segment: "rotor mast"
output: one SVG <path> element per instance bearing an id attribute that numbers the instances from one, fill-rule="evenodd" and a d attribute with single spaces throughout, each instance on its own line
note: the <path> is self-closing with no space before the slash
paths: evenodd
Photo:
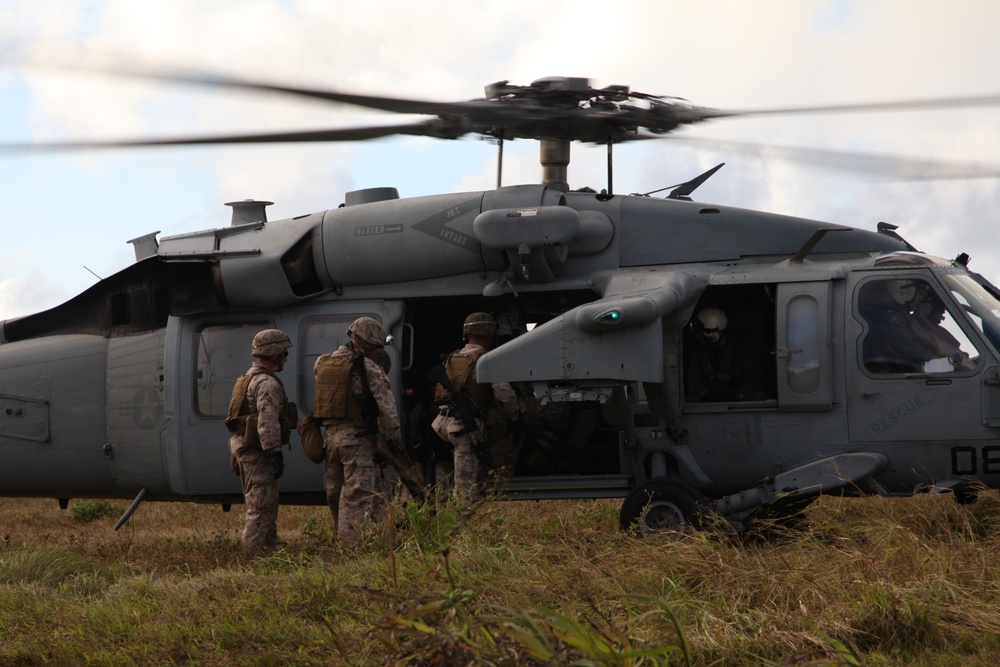
<path id="1" fill-rule="evenodd" d="M 539 142 L 540 148 L 540 161 L 542 168 L 542 182 L 546 187 L 564 192 L 569 191 L 569 185 L 567 180 L 568 170 L 568 165 L 570 161 L 570 143 L 569 139 L 553 138 L 541 138 Z"/>

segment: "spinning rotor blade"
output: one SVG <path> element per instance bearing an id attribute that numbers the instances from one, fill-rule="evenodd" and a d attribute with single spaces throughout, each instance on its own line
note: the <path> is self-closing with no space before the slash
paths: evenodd
<path id="1" fill-rule="evenodd" d="M 465 101 L 443 102 L 356 94 L 327 89 L 283 85 L 202 72 L 143 65 L 121 65 L 110 58 L 90 57 L 85 61 L 71 54 L 43 59 L 30 64 L 44 68 L 158 80 L 208 87 L 220 87 L 301 97 L 389 112 L 438 116 L 452 126 L 463 126 L 464 130 L 497 137 L 501 128 L 505 138 L 556 138 L 597 143 L 620 142 L 643 138 L 636 133 L 640 128 L 661 136 L 682 126 L 708 120 L 746 116 L 884 112 L 963 108 L 1000 105 L 1000 94 L 993 95 L 805 107 L 729 110 L 691 105 L 684 100 L 633 91 L 624 86 L 611 86 L 601 89 L 592 88 L 586 78 L 546 77 L 526 86 L 509 85 L 505 80 L 487 86 L 487 97 Z M 451 129 L 445 136 L 452 138 L 459 135 Z M 353 140 L 347 137 L 317 140 Z M 356 140 L 371 138 L 359 135 Z"/>
<path id="2" fill-rule="evenodd" d="M 406 125 L 267 133 L 240 135 L 229 135 L 151 139 L 36 143 L 0 144 L 0 153 L 16 153 L 49 152 L 114 148 L 170 146 L 218 145 L 277 143 L 304 143 L 350 141 L 360 141 L 396 135 L 429 136 L 448 138 L 446 129 L 439 123 L 431 122 Z"/>
<path id="3" fill-rule="evenodd" d="M 705 110 L 703 120 L 714 118 L 722 118 L 759 115 L 798 115 L 832 113 L 859 113 L 945 109 L 950 109 L 1000 105 L 1000 95 L 987 95 L 985 96 L 969 96 L 961 97 L 851 104 L 808 107 L 795 107 L 751 110 Z"/>
<path id="4" fill-rule="evenodd" d="M 279 85 L 240 79 L 207 73 L 188 73 L 157 68 L 101 68 L 66 63 L 58 67 L 101 73 L 154 79 L 206 86 L 220 86 L 252 91 L 277 93 L 324 100 L 396 113 L 435 115 L 465 115 L 475 122 L 485 123 L 516 120 L 521 111 L 536 118 L 538 114 L 538 107 L 513 109 L 504 101 L 482 99 L 457 102 L 439 102 L 354 94 L 331 90 Z M 859 113 L 947 109 L 1000 105 L 1000 95 L 972 96 L 867 103 L 758 109 L 730 110 L 694 106 L 643 93 L 588 89 L 597 96 L 614 92 L 625 100 L 629 97 L 650 101 L 654 106 L 644 115 L 641 109 L 628 109 L 629 124 L 642 126 L 643 119 L 657 125 L 672 125 L 668 132 L 680 124 L 690 124 L 718 118 L 769 115 L 799 115 L 833 113 Z M 586 116 L 604 123 L 617 115 L 595 110 Z M 523 91 L 526 87 L 511 86 L 512 91 Z M 522 94 L 520 102 L 530 99 L 530 94 Z M 548 107 L 550 113 L 556 109 Z"/>
<path id="5" fill-rule="evenodd" d="M 769 146 L 673 136 L 678 126 L 716 119 L 746 116 L 885 112 L 976 107 L 1000 105 L 1000 95 L 994 95 L 806 107 L 730 110 L 694 106 L 684 100 L 632 91 L 623 85 L 594 89 L 586 78 L 546 77 L 523 87 L 500 81 L 487 86 L 484 98 L 455 102 L 441 102 L 346 93 L 328 89 L 274 84 L 201 72 L 142 65 L 121 65 L 109 59 L 88 57 L 85 61 L 71 54 L 30 63 L 47 68 L 295 96 L 389 112 L 435 116 L 427 121 L 403 125 L 173 138 L 145 138 L 111 141 L 73 141 L 36 144 L 0 144 L 0 154 L 123 147 L 360 141 L 396 135 L 424 136 L 453 139 L 471 133 L 502 139 L 540 139 L 567 143 L 575 141 L 609 144 L 670 136 L 678 140 L 759 155 L 769 156 L 834 168 L 880 174 L 903 180 L 990 178 L 1000 176 L 1000 167 L 989 165 L 967 165 L 815 149 Z"/>
<path id="6" fill-rule="evenodd" d="M 873 174 L 887 180 L 906 181 L 1000 178 L 1000 165 L 962 163 L 884 155 L 856 153 L 851 152 L 735 141 L 675 136 L 665 138 L 690 145 L 752 155 L 765 158 L 770 157 L 832 169 Z"/>
<path id="7" fill-rule="evenodd" d="M 553 110 L 528 100 L 519 100 L 517 105 L 490 99 L 477 99 L 453 102 L 445 102 L 364 95 L 317 88 L 284 85 L 249 80 L 209 73 L 149 66 L 123 66 L 101 58 L 92 58 L 88 61 L 49 58 L 33 62 L 28 65 L 49 69 L 157 80 L 207 87 L 222 87 L 253 92 L 274 93 L 396 113 L 440 116 L 446 123 L 445 138 L 454 138 L 457 127 L 464 128 L 463 133 L 472 132 L 490 134 L 494 126 L 507 123 L 517 126 L 551 119 Z M 530 133 L 516 136 L 535 138 L 538 134 Z M 438 136 L 436 129 L 425 133 L 431 136 Z M 358 136 L 357 141 L 373 137 Z M 514 138 L 515 134 L 507 132 L 508 138 Z M 332 139 L 317 138 L 316 142 Z"/>
<path id="8" fill-rule="evenodd" d="M 115 63 L 109 58 L 91 57 L 85 62 L 71 55 L 64 57 L 49 57 L 39 59 L 23 65 L 48 69 L 166 81 L 206 87 L 224 87 L 253 92 L 267 92 L 322 100 L 398 113 L 427 114 L 441 114 L 452 110 L 450 103 L 445 103 L 344 93 L 326 89 L 282 85 L 248 80 L 205 72 L 184 70 L 142 65 L 130 66 Z"/>

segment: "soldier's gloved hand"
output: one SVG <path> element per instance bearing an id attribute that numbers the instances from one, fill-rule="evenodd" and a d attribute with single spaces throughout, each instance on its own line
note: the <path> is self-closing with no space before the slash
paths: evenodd
<path id="1" fill-rule="evenodd" d="M 282 476 L 284 468 L 283 453 L 279 450 L 271 453 L 271 461 L 274 479 L 277 480 Z"/>

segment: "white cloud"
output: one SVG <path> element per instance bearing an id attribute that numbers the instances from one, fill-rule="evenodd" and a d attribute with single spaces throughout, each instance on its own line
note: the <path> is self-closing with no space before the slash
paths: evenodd
<path id="1" fill-rule="evenodd" d="M 73 294 L 35 274 L 28 281 L 12 278 L 6 278 L 0 281 L 0 309 L 3 319 L 11 319 L 38 312 L 40 304 L 54 305 L 72 296 Z"/>

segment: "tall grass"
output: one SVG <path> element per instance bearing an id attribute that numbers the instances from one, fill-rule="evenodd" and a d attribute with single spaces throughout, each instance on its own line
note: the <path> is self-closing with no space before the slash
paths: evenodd
<path id="1" fill-rule="evenodd" d="M 921 496 L 906 500 L 820 498 L 792 531 L 775 525 L 764 539 L 742 539 L 704 531 L 668 541 L 639 540 L 617 530 L 618 501 L 491 502 L 475 507 L 392 507 L 392 519 L 351 550 L 334 545 L 326 508 L 282 507 L 278 526 L 283 548 L 270 557 L 250 560 L 240 550 L 241 506 L 226 514 L 215 506 L 146 503 L 117 534 L 111 526 L 128 503 L 112 503 L 111 519 L 101 507 L 61 512 L 54 500 L 0 499 L 0 665 L 630 665 L 994 665 L 1000 651 L 999 498 L 990 491 L 975 505 L 959 506 L 948 496 Z"/>

